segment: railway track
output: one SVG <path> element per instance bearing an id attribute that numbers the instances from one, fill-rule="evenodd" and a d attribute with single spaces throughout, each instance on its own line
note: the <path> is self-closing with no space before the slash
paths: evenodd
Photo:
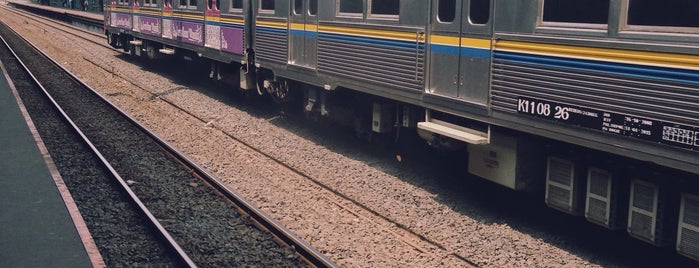
<path id="1" fill-rule="evenodd" d="M 104 29 L 103 26 L 103 22 L 99 19 L 93 19 L 70 13 L 68 9 L 62 8 L 54 5 L 53 10 L 47 8 L 50 6 L 41 5 L 28 1 L 24 3 L 20 2 L 8 2 L 7 5 L 12 7 L 17 10 L 21 10 L 30 14 L 39 15 L 46 18 L 51 18 L 51 20 L 56 21 L 64 22 L 65 25 L 70 25 L 91 32 L 98 35 L 102 35 Z"/>
<path id="2" fill-rule="evenodd" d="M 294 267 L 298 266 L 331 267 L 336 265 L 276 221 L 260 211 L 234 191 L 228 188 L 212 176 L 106 100 L 47 58 L 34 56 L 39 49 L 29 47 L 17 36 L 7 37 L 14 34 L 2 24 L 2 35 L 8 47 L 14 47 L 18 52 L 3 53 L 6 62 L 11 54 L 25 60 L 10 60 L 28 69 L 34 70 L 35 74 L 27 73 L 43 91 L 66 121 L 83 140 L 84 147 L 88 147 L 115 181 L 110 183 L 120 185 L 123 192 L 150 222 L 164 240 L 177 265 L 190 266 L 230 266 L 253 265 Z M 107 245 L 100 245 L 100 238 L 95 238 L 96 242 L 105 258 L 108 266 L 119 265 L 109 261 L 118 261 Z M 23 99 L 29 97 L 36 98 L 36 92 L 23 89 L 20 93 Z M 39 123 L 39 131 L 43 136 L 51 133 L 51 127 L 40 127 L 50 125 Z M 73 172 L 69 164 L 59 165 L 59 172 L 67 174 Z M 72 162 L 68 154 L 56 156 L 58 163 Z M 47 142 L 50 151 L 58 151 L 55 143 Z M 29 110 L 32 117 L 47 113 Z M 99 221 L 87 219 L 88 228 Z M 17 73 L 17 67 L 7 67 Z M 27 106 L 34 107 L 32 99 Z"/>
<path id="3" fill-rule="evenodd" d="M 392 232 L 398 232 L 394 235 L 400 238 L 406 243 L 410 245 L 417 251 L 427 254 L 432 254 L 429 250 L 425 249 L 425 245 L 438 248 L 445 252 L 445 248 L 437 242 L 429 239 L 413 231 L 399 223 L 364 205 L 359 201 L 352 198 L 336 190 L 303 171 L 261 150 L 254 145 L 247 142 L 243 139 L 227 132 L 226 135 L 230 138 L 239 143 L 250 151 L 263 157 L 285 168 L 318 186 L 338 196 L 330 202 L 357 216 L 368 219 L 364 214 L 368 214 L 368 216 L 379 219 L 388 224 L 378 224 L 384 226 L 391 226 L 392 228 L 385 227 L 381 228 L 385 231 Z M 179 104 L 170 100 L 161 92 L 156 92 L 148 86 L 139 83 L 128 77 L 124 77 L 120 74 L 103 67 L 98 63 L 92 63 L 105 70 L 112 73 L 112 75 L 122 78 L 145 92 L 151 95 L 150 99 L 157 99 L 198 120 L 207 125 L 213 123 L 211 120 L 203 117 L 190 111 L 187 107 L 183 107 Z M 45 21 L 61 24 L 64 28 L 58 30 L 72 36 L 91 42 L 108 49 L 113 50 L 105 41 L 101 43 L 91 40 L 95 34 L 89 31 L 68 25 L 59 21 L 43 19 L 32 19 L 48 27 L 53 26 Z M 476 267 L 477 265 L 466 257 L 454 253 L 450 253 L 451 256 L 462 261 L 467 266 Z M 358 213 L 344 205 L 345 202 L 362 209 L 363 213 Z M 211 184 L 225 194 L 225 186 L 215 183 Z M 30 15 L 25 11 L 12 10 L 12 12 Z M 398 227 L 398 231 L 390 230 L 394 227 Z M 417 243 L 413 240 L 421 240 L 423 243 Z M 81 34 L 77 34 L 70 29 L 74 29 Z M 104 39 L 103 35 L 98 37 Z M 83 35 L 84 32 L 87 36 Z"/>
<path id="4" fill-rule="evenodd" d="M 0 7 L 8 12 L 22 16 L 26 21 L 24 22 L 31 21 L 40 24 L 45 33 L 49 33 L 49 28 L 52 30 L 56 30 L 66 34 L 92 43 L 108 49 L 116 51 L 106 43 L 104 35 L 75 26 L 57 19 L 41 16 L 26 10 L 12 7 L 7 5 L 0 5 Z"/>
<path id="5" fill-rule="evenodd" d="M 367 215 L 377 222 L 377 225 L 389 226 L 386 230 L 398 232 L 397 237 L 406 236 L 416 236 L 430 242 L 421 244 L 415 244 L 417 249 L 425 248 L 425 244 L 438 247 L 440 250 L 432 252 L 453 252 L 450 247 L 437 239 L 432 238 L 427 235 L 428 237 L 421 236 L 424 232 L 417 231 L 409 226 L 402 225 L 407 221 L 394 220 L 391 216 L 382 216 L 385 215 L 392 215 L 381 211 L 374 206 L 364 204 L 362 200 L 345 193 L 332 185 L 323 180 L 323 178 L 307 170 L 299 172 L 296 174 L 304 177 L 308 180 L 313 181 L 314 186 L 318 185 L 323 188 L 330 191 L 335 192 L 338 197 L 328 198 L 332 202 L 339 207 L 352 213 L 357 212 L 356 215 L 359 218 L 367 217 Z M 195 118 L 207 126 L 220 124 L 218 118 L 214 119 L 207 113 L 193 109 L 182 102 L 169 95 L 172 93 L 178 91 L 183 87 L 173 87 L 165 89 L 154 87 L 146 82 L 137 82 L 142 80 L 136 79 L 137 77 L 127 74 L 113 74 L 113 76 L 120 77 L 126 82 L 130 83 L 134 86 L 147 93 L 151 97 L 140 98 L 159 103 L 166 103 L 170 106 L 174 107 L 180 112 L 186 113 L 190 117 Z M 281 163 L 286 165 L 296 172 L 298 164 L 285 158 L 281 158 L 273 152 L 263 149 L 259 149 L 259 147 L 253 143 L 250 143 L 246 136 L 236 134 L 232 131 L 226 131 L 225 128 L 217 128 L 222 131 L 231 138 L 245 145 L 248 149 L 262 153 L 265 159 L 269 159 L 272 161 Z M 561 221 L 560 226 L 567 226 L 565 227 L 545 227 L 549 225 L 540 224 L 542 228 L 547 230 L 562 228 L 570 228 L 574 229 L 587 227 L 582 226 L 570 227 L 571 221 Z M 466 266 L 471 259 L 479 263 L 478 258 L 473 258 L 469 254 L 458 253 L 451 255 L 462 260 Z M 84 58 L 96 66 L 101 68 L 106 71 L 110 70 L 99 60 L 92 60 Z M 492 198 L 486 198 L 484 197 L 470 203 L 481 203 L 492 202 Z M 587 237 L 594 237 L 594 235 L 582 235 L 580 236 L 572 236 L 576 240 L 586 240 Z M 512 211 L 506 210 L 510 212 L 502 212 L 509 218 L 516 218 L 516 215 L 512 215 Z M 496 209 L 489 207 L 490 210 L 494 210 L 503 209 L 510 206 L 504 203 Z M 515 209 L 515 214 L 524 213 L 526 206 L 522 206 L 519 210 Z M 351 206 L 367 207 L 369 212 L 361 211 Z M 167 69 L 157 68 L 158 72 L 168 73 L 173 68 Z M 539 217 L 532 217 L 529 212 L 526 216 L 519 217 L 531 219 Z M 591 251 L 597 251 L 597 246 L 590 245 Z M 550 217 L 549 213 L 540 213 L 539 215 Z M 600 240 L 598 238 L 594 243 L 590 242 L 589 244 L 599 244 Z M 223 100 L 227 98 L 219 97 L 217 93 L 216 99 Z M 171 78 L 176 76 L 172 74 L 168 75 L 165 76 Z M 510 195 L 503 195 L 508 199 L 513 197 Z M 541 204 L 540 200 L 536 200 L 535 204 Z M 638 255 L 650 255 L 645 253 L 637 254 Z M 392 224 L 400 228 L 392 228 Z M 126 93 L 114 93 L 117 94 L 122 94 L 126 95 Z M 407 233 L 407 235 L 401 234 L 401 232 Z M 601 251 L 611 251 L 610 249 Z M 100 44 L 101 48 L 105 45 Z M 126 61 L 132 61 L 131 58 Z M 474 195 L 481 196 L 478 193 Z M 495 216 L 497 217 L 503 217 L 505 216 Z M 388 225 L 383 223 L 388 222 Z M 483 194 L 484 196 L 489 194 Z M 498 221 L 502 221 L 498 218 Z"/>

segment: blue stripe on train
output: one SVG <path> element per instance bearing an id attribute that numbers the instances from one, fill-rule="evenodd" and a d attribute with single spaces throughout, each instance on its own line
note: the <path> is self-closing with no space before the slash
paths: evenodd
<path id="1" fill-rule="evenodd" d="M 556 68 L 564 68 L 584 71 L 597 72 L 604 72 L 621 75 L 650 79 L 661 79 L 695 84 L 699 84 L 699 71 L 690 70 L 666 67 L 646 66 L 637 64 L 629 64 L 577 59 L 573 59 L 558 57 L 527 54 L 521 53 L 496 51 L 494 54 L 494 59 L 512 62 L 516 62 L 522 64 L 537 65 Z"/>
<path id="2" fill-rule="evenodd" d="M 319 38 L 324 38 L 347 43 L 351 43 L 364 45 L 368 44 L 375 45 L 392 48 L 405 49 L 409 49 L 414 50 L 417 48 L 421 49 L 424 48 L 424 43 L 420 43 L 416 48 L 416 43 L 413 41 L 404 41 L 384 39 L 380 38 L 362 37 L 353 36 L 338 34 L 322 33 L 318 33 Z"/>

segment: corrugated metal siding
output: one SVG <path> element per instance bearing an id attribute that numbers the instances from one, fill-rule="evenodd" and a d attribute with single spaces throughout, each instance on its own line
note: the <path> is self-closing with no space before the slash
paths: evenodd
<path id="1" fill-rule="evenodd" d="M 257 27 L 255 37 L 255 57 L 260 60 L 264 60 L 282 64 L 286 64 L 288 60 L 287 50 L 288 46 L 288 33 L 286 30 Z"/>
<path id="2" fill-rule="evenodd" d="M 354 41 L 331 34 L 320 33 L 318 43 L 318 70 L 325 73 L 354 79 L 369 83 L 373 83 L 395 88 L 415 90 L 423 90 L 425 63 L 425 47 L 424 42 L 392 42 L 391 46 L 381 43 Z"/>
<path id="3" fill-rule="evenodd" d="M 600 68 L 596 69 L 581 59 L 581 66 L 571 65 L 570 60 L 551 58 L 547 59 L 537 56 L 524 56 L 520 54 L 496 51 L 494 55 L 492 91 L 492 109 L 513 113 L 517 112 L 517 98 L 521 96 L 564 103 L 608 111 L 635 115 L 664 121 L 696 126 L 699 125 L 699 80 L 695 80 L 699 72 L 658 68 L 650 71 L 638 66 L 629 65 L 624 67 L 638 73 L 629 75 Z"/>

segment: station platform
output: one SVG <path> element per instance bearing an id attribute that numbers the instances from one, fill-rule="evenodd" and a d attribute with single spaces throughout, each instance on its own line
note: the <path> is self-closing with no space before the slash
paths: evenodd
<path id="1" fill-rule="evenodd" d="M 104 267 L 104 263 L 74 202 L 64 183 L 15 90 L 14 85 L 6 73 L 4 65 L 0 61 L 0 267 Z"/>
<path id="2" fill-rule="evenodd" d="M 102 23 L 105 18 L 101 12 L 102 7 L 99 7 L 99 11 L 94 5 L 89 11 L 83 11 L 79 8 L 75 7 L 71 9 L 63 7 L 58 3 L 49 3 L 52 5 L 41 4 L 27 0 L 3 0 L 5 1 L 0 1 L 0 3 L 8 3 L 14 6 L 21 6 L 27 8 L 38 9 L 57 14 L 61 14 L 67 16 L 71 18 Z"/>

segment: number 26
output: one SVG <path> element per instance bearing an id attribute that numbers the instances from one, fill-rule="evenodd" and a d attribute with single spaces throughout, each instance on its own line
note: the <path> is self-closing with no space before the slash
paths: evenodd
<path id="1" fill-rule="evenodd" d="M 568 120 L 570 116 L 568 108 L 560 107 L 561 106 L 556 106 L 555 109 L 555 113 L 554 117 L 557 119 Z"/>

